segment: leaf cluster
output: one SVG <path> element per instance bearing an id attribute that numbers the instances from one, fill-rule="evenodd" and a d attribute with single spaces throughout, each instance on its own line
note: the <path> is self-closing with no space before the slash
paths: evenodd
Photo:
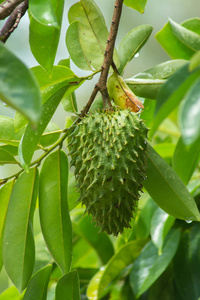
<path id="1" fill-rule="evenodd" d="M 7 105 L 16 110 L 14 119 L 0 115 L 0 162 L 7 170 L 11 164 L 16 166 L 16 172 L 0 180 L 0 268 L 4 277 L 13 281 L 0 295 L 0 300 L 63 299 L 102 299 L 181 300 L 198 299 L 200 292 L 199 282 L 200 268 L 199 246 L 200 242 L 199 228 L 200 182 L 199 158 L 200 142 L 200 88 L 200 21 L 197 17 L 179 24 L 171 20 L 154 36 L 172 59 L 124 80 L 143 103 L 145 108 L 140 115 L 149 128 L 149 141 L 147 153 L 147 177 L 144 181 L 144 192 L 139 203 L 136 219 L 132 221 L 132 228 L 126 229 L 123 234 L 117 237 L 112 237 L 100 232 L 91 221 L 91 217 L 83 214 L 84 209 L 77 202 L 80 193 L 76 190 L 73 170 L 69 166 L 68 148 L 69 136 L 73 124 L 79 119 L 78 102 L 75 92 L 80 86 L 101 72 L 109 32 L 102 13 L 93 0 L 81 0 L 71 6 L 68 12 L 69 25 L 66 31 L 66 43 L 70 58 L 64 58 L 55 66 L 55 61 L 61 29 L 64 6 L 64 0 L 41 1 L 29 0 L 29 15 L 30 23 L 29 40 L 31 51 L 39 65 L 29 69 L 4 44 L 0 42 L 0 98 Z M 122 76 L 127 65 L 144 46 L 153 30 L 152 25 L 141 25 L 128 32 L 114 51 L 112 68 L 116 67 Z M 70 117 L 66 121 L 66 128 L 62 129 L 51 120 L 60 105 Z M 143 14 L 147 0 L 125 0 L 124 4 Z M 78 77 L 70 67 L 72 61 L 78 68 L 91 72 L 88 76 Z M 102 97 L 94 100 L 91 111 L 103 107 Z"/>

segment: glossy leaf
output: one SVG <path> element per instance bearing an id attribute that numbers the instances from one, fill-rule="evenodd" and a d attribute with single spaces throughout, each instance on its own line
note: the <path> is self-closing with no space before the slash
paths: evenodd
<path id="1" fill-rule="evenodd" d="M 40 270 L 42 268 L 43 268 L 49 264 L 53 263 L 53 261 L 52 257 L 49 252 L 46 246 L 42 233 L 40 232 L 34 236 L 35 244 L 35 263 L 33 273 L 34 274 Z"/>
<path id="2" fill-rule="evenodd" d="M 69 86 L 66 92 L 65 97 L 67 96 L 77 88 L 83 82 L 83 78 L 76 76 L 70 68 L 60 65 L 59 66 L 55 66 L 53 67 L 51 75 L 49 76 L 45 70 L 40 66 L 39 66 L 32 68 L 32 70 L 36 77 L 40 86 L 41 91 L 42 95 L 42 102 L 43 104 L 55 93 L 61 88 L 68 85 Z"/>
<path id="3" fill-rule="evenodd" d="M 172 33 L 172 29 L 169 23 L 169 21 L 155 36 L 157 40 L 161 45 L 167 53 L 172 59 L 184 59 L 188 60 L 192 57 L 195 52 L 195 51 L 183 43 Z M 170 44 L 169 42 L 170 40 Z"/>
<path id="4" fill-rule="evenodd" d="M 96 69 L 100 69 L 103 61 L 106 43 L 108 36 L 108 31 L 105 22 L 104 18 L 100 10 L 96 4 L 93 0 L 82 0 L 72 5 L 69 11 L 68 16 L 70 25 L 67 31 L 66 40 L 67 47 L 71 58 L 76 65 L 80 68 L 86 70 L 92 70 L 92 67 Z M 119 60 L 116 54 L 114 56 L 114 60 L 117 65 Z"/>
<path id="5" fill-rule="evenodd" d="M 46 300 L 47 292 L 47 288 L 49 281 L 52 268 L 52 267 L 50 264 L 35 274 L 31 279 L 26 290 L 23 300 Z"/>
<path id="6" fill-rule="evenodd" d="M 146 121 L 144 122 L 149 129 L 152 125 L 152 123 L 154 119 L 154 115 L 156 103 L 157 102 L 150 99 L 146 98 L 144 102 L 143 103 L 145 109 L 141 112 L 140 118 Z"/>
<path id="7" fill-rule="evenodd" d="M 81 269 L 90 268 L 96 268 L 99 262 L 99 258 L 96 252 L 85 239 L 79 238 L 73 246 L 73 254 L 72 269 L 83 268 Z M 73 230 L 75 226 L 73 221 Z M 77 234 L 76 237 L 78 238 Z"/>
<path id="8" fill-rule="evenodd" d="M 17 110 L 27 117 L 32 123 L 37 123 L 40 117 L 41 111 L 41 97 L 38 85 L 31 71 L 13 54 L 5 47 L 3 43 L 0 43 L 0 63 L 1 67 L 0 72 L 0 99 L 6 103 L 10 106 Z"/>
<path id="9" fill-rule="evenodd" d="M 200 35 L 182 26 L 170 19 L 169 22 L 172 29 L 173 34 L 184 44 L 188 47 L 192 49 L 193 51 L 197 51 L 200 50 Z"/>
<path id="10" fill-rule="evenodd" d="M 180 137 L 176 146 L 172 161 L 172 164 L 173 168 L 183 182 L 186 184 L 188 183 L 193 173 L 198 162 L 200 150 L 200 141 L 198 140 L 189 147 L 183 143 L 183 141 L 182 137 Z"/>
<path id="11" fill-rule="evenodd" d="M 156 98 L 160 89 L 165 82 L 165 80 L 178 70 L 181 67 L 186 64 L 187 61 L 183 60 L 179 59 L 181 60 L 175 60 L 164 62 L 166 63 L 159 64 L 141 73 L 139 73 L 132 77 L 125 80 L 128 85 L 137 96 L 153 99 L 157 99 Z"/>
<path id="12" fill-rule="evenodd" d="M 145 5 L 146 7 L 147 0 L 124 0 L 124 4 L 140 12 L 140 13 L 144 13 Z"/>
<path id="13" fill-rule="evenodd" d="M 192 71 L 196 68 L 200 66 L 200 51 L 199 51 L 195 53 L 191 59 L 189 67 L 189 70 Z"/>
<path id="14" fill-rule="evenodd" d="M 12 180 L 1 187 L 0 192 L 0 208 L 1 206 L 0 213 L 0 270 L 1 270 L 3 265 L 2 254 L 3 235 L 4 226 L 8 205 L 10 197 L 14 182 L 14 180 Z"/>
<path id="15" fill-rule="evenodd" d="M 79 283 L 79 279 L 77 270 L 73 270 L 75 271 L 70 272 L 59 279 L 56 289 L 56 296 L 55 300 L 64 300 L 66 299 L 66 295 L 70 300 L 78 300 L 82 299 L 80 297 Z"/>
<path id="16" fill-rule="evenodd" d="M 75 64 L 77 66 L 81 69 L 86 70 L 92 70 L 92 68 L 88 59 L 84 54 L 83 46 L 82 45 L 79 36 L 79 22 L 75 21 L 68 27 L 66 37 L 66 44 L 72 60 Z"/>
<path id="17" fill-rule="evenodd" d="M 23 294 L 20 294 L 16 287 L 14 286 L 12 286 L 8 288 L 0 294 L 0 300 L 22 300 L 23 298 Z"/>
<path id="18" fill-rule="evenodd" d="M 191 49 L 191 48 L 176 37 L 173 32 L 170 24 L 169 22 L 156 34 L 156 38 L 171 58 L 175 59 L 178 58 L 189 59 L 194 55 L 195 51 Z M 193 18 L 195 19 L 190 19 L 186 21 L 181 24 L 182 27 L 187 29 L 199 35 L 200 35 L 200 29 L 199 31 L 200 25 L 200 20 L 197 18 Z M 170 43 L 168 42 L 170 39 Z"/>
<path id="19" fill-rule="evenodd" d="M 133 29 L 128 33 L 126 35 L 122 40 L 119 45 L 118 50 L 120 61 L 120 66 L 119 70 L 118 70 L 120 74 L 123 74 L 125 68 L 128 62 L 131 61 L 135 54 L 139 52 L 139 51 L 144 45 L 147 41 L 153 29 L 153 27 L 149 25 L 142 25 Z"/>
<path id="20" fill-rule="evenodd" d="M 63 107 L 66 112 L 76 113 L 78 111 L 76 99 L 75 93 L 74 92 L 69 95 L 64 96 L 61 102 L 61 103 Z"/>
<path id="21" fill-rule="evenodd" d="M 192 144 L 200 137 L 200 92 L 199 87 L 200 83 L 200 79 L 198 79 L 188 91 L 184 98 L 184 102 L 181 108 L 179 117 L 180 129 L 181 129 L 183 142 L 187 145 L 191 145 Z"/>
<path id="22" fill-rule="evenodd" d="M 152 99 L 156 99 L 157 96 L 160 89 L 165 82 L 165 80 L 161 79 L 152 79 L 134 78 L 130 78 L 125 80 L 129 87 L 134 93 L 135 94 L 140 97 L 148 98 Z"/>
<path id="23" fill-rule="evenodd" d="M 34 214 L 33 225 L 34 231 L 35 251 L 35 263 L 33 273 L 34 274 L 49 264 L 53 263 L 53 261 L 52 257 L 49 252 L 47 247 L 46 246 L 41 230 L 40 220 L 39 215 L 39 208 L 37 204 L 37 206 Z"/>
<path id="24" fill-rule="evenodd" d="M 6 150 L 8 152 L 12 155 L 15 156 L 18 154 L 18 149 L 17 145 L 15 146 L 5 144 L 1 144 L 0 147 L 0 149 Z"/>
<path id="25" fill-rule="evenodd" d="M 18 131 L 25 126 L 29 122 L 27 118 L 23 115 L 17 111 L 15 115 L 14 122 L 14 127 L 16 132 Z"/>
<path id="26" fill-rule="evenodd" d="M 9 164 L 18 164 L 17 160 L 7 151 L 4 149 L 0 149 L 0 165 Z"/>
<path id="27" fill-rule="evenodd" d="M 60 29 L 51 26 L 47 26 L 40 23 L 30 14 L 29 40 L 31 50 L 35 58 L 42 67 L 50 74 L 52 70 L 55 57 L 57 50 L 60 34 Z M 63 12 L 64 2 L 63 0 L 55 0 L 51 1 L 48 1 L 49 7 L 51 6 L 55 14 L 56 19 L 59 27 L 61 27 L 62 16 Z M 42 7 L 47 3 L 47 0 L 44 1 L 38 1 Z M 33 3 L 36 2 L 32 0 Z"/>
<path id="28" fill-rule="evenodd" d="M 144 186 L 150 195 L 157 204 L 162 209 L 169 214 L 177 218 L 185 220 L 193 220 L 200 221 L 200 214 L 195 202 L 193 198 L 183 183 L 177 175 L 169 165 L 157 153 L 150 145 L 148 145 L 147 158 L 147 178 L 144 182 Z"/>
<path id="29" fill-rule="evenodd" d="M 172 158 L 175 150 L 175 144 L 162 142 L 162 143 L 157 144 L 154 146 L 154 150 L 156 150 L 156 151 L 161 157 L 165 159 L 167 163 L 171 165 Z"/>
<path id="30" fill-rule="evenodd" d="M 44 147 L 46 147 L 53 144 L 59 139 L 61 132 L 61 130 L 57 124 L 55 123 L 50 122 L 48 125 L 38 143 Z"/>
<path id="31" fill-rule="evenodd" d="M 33 270 L 34 264 L 35 252 L 33 235 L 32 228 L 32 221 L 37 194 L 38 184 L 38 173 L 36 168 L 32 168 L 27 175 L 27 173 L 23 173 L 17 180 L 13 188 L 10 199 L 5 222 L 3 242 L 3 260 L 5 268 L 10 278 L 19 291 L 23 291 L 27 284 L 31 276 Z"/>
<path id="32" fill-rule="evenodd" d="M 155 113 L 155 117 L 153 125 L 150 131 L 149 136 L 151 138 L 160 124 L 177 105 L 178 105 L 185 95 L 185 94 L 190 87 L 194 82 L 200 75 L 200 69 L 196 69 L 195 71 L 191 72 L 190 72 L 188 68 L 188 63 L 181 68 L 173 75 L 172 75 L 162 87 L 159 92 L 157 99 L 157 103 Z"/>
<path id="33" fill-rule="evenodd" d="M 78 205 L 77 200 L 78 200 L 80 195 L 78 191 L 77 192 L 75 177 L 72 173 L 69 175 L 68 190 L 68 199 L 69 211 L 70 211 Z"/>
<path id="34" fill-rule="evenodd" d="M 4 116 L 0 116 L 0 143 L 8 144 L 9 145 L 18 146 L 19 144 L 19 142 L 24 132 L 24 130 L 23 129 L 17 132 L 15 131 L 14 124 L 14 119 Z"/>
<path id="35" fill-rule="evenodd" d="M 138 216 L 138 219 L 134 227 L 135 227 L 135 234 L 137 239 L 146 238 L 149 236 L 150 232 L 150 226 L 152 217 L 154 213 L 157 208 L 157 206 L 150 196 L 149 198 L 144 206 L 143 206 L 141 211 Z"/>
<path id="36" fill-rule="evenodd" d="M 42 109 L 42 114 L 41 118 L 40 123 L 37 130 L 34 130 L 29 124 L 26 129 L 25 133 L 20 143 L 19 148 L 19 156 L 20 162 L 22 166 L 27 171 L 31 161 L 31 160 L 39 140 L 41 136 L 48 124 L 56 110 L 62 98 L 69 86 L 68 85 L 63 87 L 62 87 L 56 92 L 43 104 Z"/>
<path id="37" fill-rule="evenodd" d="M 169 230 L 173 224 L 175 220 L 175 218 L 169 215 L 161 209 L 159 208 L 158 207 L 154 214 L 151 221 L 151 237 L 152 241 L 157 248 L 158 248 L 159 254 L 162 254 L 162 249 L 164 241 L 165 238 L 168 233 Z"/>
<path id="38" fill-rule="evenodd" d="M 67 187 L 68 179 L 68 160 L 66 154 L 62 151 L 58 150 L 48 156 L 43 164 L 40 177 L 39 207 L 41 226 L 44 238 L 47 246 L 52 256 L 61 269 L 64 274 L 68 272 L 71 264 L 72 240 L 72 231 L 67 199 L 68 195 Z"/>
<path id="39" fill-rule="evenodd" d="M 52 4 L 50 0 L 42 0 L 44 1 L 36 0 L 30 0 L 29 3 L 29 11 L 36 21 L 42 24 L 42 25 L 55 27 L 59 28 L 59 23 L 58 25 L 56 14 L 55 16 L 54 10 Z"/>
<path id="40" fill-rule="evenodd" d="M 200 240 L 200 227 L 197 222 L 193 227 L 188 230 L 185 230 L 183 233 L 177 253 L 174 260 L 174 271 L 176 284 L 181 295 L 183 300 L 197 299 L 200 295 L 200 288 L 198 279 L 200 275 L 200 258 L 199 254 Z"/>
<path id="41" fill-rule="evenodd" d="M 100 270 L 93 278 L 90 283 L 87 290 L 87 295 L 89 299 L 97 299 L 103 295 L 104 291 L 113 280 L 129 265 L 135 261 L 145 243 L 145 240 L 139 240 L 135 241 L 132 241 L 121 247 L 117 253 L 112 257 L 104 269 Z M 96 296 L 97 298 L 94 297 Z"/>
<path id="42" fill-rule="evenodd" d="M 85 239 L 86 239 L 89 244 L 94 247 L 94 248 L 98 254 L 102 262 L 102 264 L 106 264 L 110 258 L 111 258 L 114 253 L 113 245 L 112 245 L 111 241 L 108 236 L 104 233 L 99 233 L 99 228 L 94 227 L 92 223 L 92 218 L 86 215 L 80 219 L 77 225 L 76 229 L 76 233 L 78 234 Z"/>
<path id="43" fill-rule="evenodd" d="M 133 78 L 148 79 L 166 79 L 172 75 L 179 69 L 185 65 L 189 61 L 182 59 L 177 59 L 173 60 L 170 60 L 163 63 L 157 65 L 141 73 L 136 74 Z"/>
<path id="44" fill-rule="evenodd" d="M 177 250 L 180 238 L 180 229 L 176 229 L 169 234 L 165 241 L 162 254 L 159 255 L 157 249 L 151 240 L 144 248 L 134 263 L 130 273 L 130 284 L 133 291 L 137 298 L 145 292 L 156 280 L 164 271 L 167 267 L 171 261 L 175 254 Z"/>

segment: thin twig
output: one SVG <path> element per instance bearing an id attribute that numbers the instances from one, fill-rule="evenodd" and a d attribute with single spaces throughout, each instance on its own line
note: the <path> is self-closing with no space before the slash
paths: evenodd
<path id="1" fill-rule="evenodd" d="M 110 66 L 112 65 L 114 71 L 118 72 L 117 68 L 114 63 L 113 60 L 113 55 L 115 42 L 118 30 L 121 15 L 123 3 L 123 0 L 116 0 L 115 3 L 113 16 L 110 30 L 105 51 L 101 74 L 98 82 L 95 86 L 95 87 L 87 104 L 81 114 L 81 116 L 83 116 L 88 112 L 90 107 L 93 102 L 96 95 L 98 91 L 100 91 L 102 95 L 104 106 L 104 108 L 112 109 L 112 105 L 110 101 L 107 89 L 107 80 Z"/>
<path id="2" fill-rule="evenodd" d="M 121 15 L 123 3 L 123 0 L 116 0 L 114 8 L 114 11 L 110 30 L 109 35 L 107 41 L 107 45 L 105 51 L 104 57 L 104 61 L 102 67 L 102 71 L 98 84 L 100 88 L 100 92 L 101 92 L 104 104 L 104 107 L 107 108 L 112 107 L 109 97 L 107 89 L 107 80 L 110 66 L 113 65 L 115 70 L 117 68 L 113 62 L 113 55 L 115 42 L 118 30 Z"/>
<path id="3" fill-rule="evenodd" d="M 20 3 L 24 1 L 25 0 L 5 0 L 4 2 L 0 4 L 0 20 L 2 20 L 9 16 Z"/>
<path id="4" fill-rule="evenodd" d="M 26 0 L 20 4 L 15 8 L 6 22 L 0 31 L 0 40 L 5 43 L 8 38 L 12 32 L 16 29 L 22 17 L 25 13 L 28 8 L 28 0 Z"/>

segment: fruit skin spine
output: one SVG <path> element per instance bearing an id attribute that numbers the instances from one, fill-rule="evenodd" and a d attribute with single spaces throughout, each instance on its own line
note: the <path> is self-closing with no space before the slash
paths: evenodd
<path id="1" fill-rule="evenodd" d="M 90 113 L 83 118 L 76 127 L 71 137 L 70 153 L 72 158 L 71 165 L 75 167 L 75 175 L 78 189 L 80 193 L 79 201 L 86 206 L 86 212 L 92 215 L 94 220 L 100 228 L 100 231 L 104 231 L 110 234 L 117 235 L 122 232 L 125 227 L 130 227 L 130 222 L 134 215 L 142 187 L 142 182 L 146 175 L 146 151 L 147 129 L 144 123 L 137 115 L 128 110 L 115 109 L 114 111 L 101 111 Z"/>

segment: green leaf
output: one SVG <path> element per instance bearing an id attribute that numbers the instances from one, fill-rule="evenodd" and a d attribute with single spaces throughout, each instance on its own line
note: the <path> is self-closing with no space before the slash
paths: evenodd
<path id="1" fill-rule="evenodd" d="M 79 283 L 79 279 L 77 270 L 73 270 L 75 271 L 70 272 L 59 279 L 59 280 L 56 287 L 56 296 L 55 300 L 66 300 L 66 295 L 69 300 L 78 300 L 82 299 L 80 297 Z"/>
<path id="2" fill-rule="evenodd" d="M 200 69 L 196 69 L 195 71 L 191 72 L 190 72 L 188 68 L 188 63 L 181 68 L 173 75 L 172 75 L 162 87 L 159 92 L 157 99 L 157 104 L 156 106 L 154 122 L 149 134 L 149 138 L 152 138 L 153 135 L 160 124 L 174 108 L 178 105 L 185 95 L 185 94 L 190 87 L 194 82 L 200 75 Z"/>
<path id="3" fill-rule="evenodd" d="M 43 25 L 48 26 L 54 27 L 59 29 L 59 25 L 57 21 L 57 18 L 54 12 L 54 10 L 52 4 L 50 0 L 42 0 L 44 1 L 36 0 L 30 0 L 29 3 L 29 10 L 30 14 L 34 17 L 35 20 Z"/>
<path id="4" fill-rule="evenodd" d="M 33 226 L 34 230 L 35 250 L 35 263 L 33 273 L 34 274 L 49 264 L 53 263 L 53 261 L 52 257 L 49 252 L 47 247 L 46 246 L 41 230 L 39 214 L 39 207 L 36 207 L 35 214 L 34 212 Z"/>
<path id="5" fill-rule="evenodd" d="M 89 284 L 87 291 L 87 295 L 89 299 L 99 299 L 103 295 L 105 290 L 112 281 L 129 265 L 134 262 L 137 257 L 139 254 L 145 243 L 145 240 L 138 240 L 136 241 L 132 241 L 121 247 L 117 253 L 113 256 L 105 267 L 106 268 L 102 269 L 94 276 Z M 96 296 L 97 298 L 94 297 Z"/>
<path id="6" fill-rule="evenodd" d="M 15 114 L 14 123 L 14 127 L 16 132 L 20 130 L 21 128 L 25 127 L 25 125 L 29 122 L 27 118 L 23 115 L 17 111 Z"/>
<path id="7" fill-rule="evenodd" d="M 190 145 L 194 143 L 200 136 L 200 92 L 199 87 L 200 83 L 200 79 L 198 79 L 191 87 L 188 91 L 184 98 L 184 101 L 180 111 L 179 119 L 180 127 L 182 133 L 182 137 L 183 141 L 186 145 Z"/>
<path id="8" fill-rule="evenodd" d="M 135 55 L 144 45 L 147 41 L 153 29 L 153 27 L 149 25 L 142 25 L 133 29 L 128 33 L 126 35 L 122 40 L 119 45 L 118 50 L 120 61 L 120 66 L 119 70 L 118 70 L 120 74 L 123 74 L 125 68 L 128 62 L 132 60 L 132 59 Z"/>
<path id="9" fill-rule="evenodd" d="M 69 175 L 68 190 L 68 199 L 69 211 L 70 211 L 78 205 L 77 200 L 79 199 L 80 195 L 81 194 L 77 191 L 75 177 L 71 172 Z"/>
<path id="10" fill-rule="evenodd" d="M 47 26 L 40 23 L 31 15 L 30 16 L 29 39 L 30 47 L 33 54 L 35 58 L 42 67 L 50 74 L 52 70 L 57 50 L 60 34 L 60 29 L 51 26 Z M 59 28 L 61 27 L 62 17 L 64 4 L 64 0 L 50 0 L 49 3 L 49 7 L 51 6 L 55 14 L 56 19 Z M 44 2 L 44 6 L 47 2 L 46 0 L 44 1 L 39 1 L 43 8 L 43 2 Z M 36 2 L 34 1 L 32 0 L 32 2 Z"/>
<path id="11" fill-rule="evenodd" d="M 68 95 L 64 95 L 63 100 L 62 98 L 61 103 L 63 107 L 66 112 L 76 113 L 78 111 L 76 99 L 75 93 L 74 92 Z"/>
<path id="12" fill-rule="evenodd" d="M 84 70 L 92 70 L 92 68 L 88 59 L 85 55 L 82 48 L 81 42 L 79 36 L 79 22 L 75 21 L 68 27 L 66 37 L 66 44 L 72 60 L 75 64 L 77 66 L 81 69 Z"/>
<path id="13" fill-rule="evenodd" d="M 145 188 L 156 203 L 161 208 L 166 212 L 176 218 L 182 219 L 188 221 L 193 220 L 200 221 L 200 214 L 193 198 L 183 183 L 177 175 L 169 165 L 157 153 L 150 145 L 148 145 L 147 158 L 147 178 L 144 182 L 144 186 Z"/>
<path id="14" fill-rule="evenodd" d="M 37 123 L 40 117 L 41 111 L 41 97 L 38 85 L 31 71 L 13 54 L 5 47 L 3 43 L 0 43 L 0 66 L 1 64 L 0 73 L 0 99 L 12 107 L 20 112 L 25 116 L 33 123 Z"/>
<path id="15" fill-rule="evenodd" d="M 103 62 L 106 43 L 108 36 L 108 31 L 105 22 L 104 18 L 100 10 L 96 4 L 93 0 L 81 0 L 73 5 L 69 10 L 68 17 L 70 25 L 68 28 L 66 36 L 66 44 L 71 58 L 76 65 L 80 68 L 86 70 L 92 70 L 92 66 L 96 69 L 101 68 Z M 119 63 L 118 55 L 114 53 L 114 60 L 117 66 Z"/>
<path id="16" fill-rule="evenodd" d="M 43 104 L 55 93 L 64 86 L 68 86 L 68 88 L 64 96 L 66 97 L 71 93 L 83 83 L 83 78 L 81 78 L 75 75 L 72 70 L 67 67 L 63 66 L 54 66 L 52 70 L 51 76 L 49 76 L 43 68 L 39 66 L 32 68 L 32 70 L 34 73 L 39 83 L 42 95 L 42 100 Z"/>
<path id="17" fill-rule="evenodd" d="M 157 207 L 157 206 L 150 196 L 146 203 L 142 208 L 141 212 L 138 217 L 138 219 L 135 225 L 135 234 L 137 239 L 146 238 L 148 237 L 150 233 L 150 229 L 151 221 L 153 215 Z"/>
<path id="18" fill-rule="evenodd" d="M 200 35 L 190 30 L 185 28 L 177 23 L 170 19 L 169 22 L 170 25 L 172 29 L 172 33 L 184 44 L 188 47 L 192 49 L 193 51 L 197 51 L 200 50 Z"/>
<path id="19" fill-rule="evenodd" d="M 145 5 L 146 7 L 147 0 L 124 0 L 124 4 L 136 10 L 141 13 L 144 13 Z"/>
<path id="20" fill-rule="evenodd" d="M 180 238 L 180 228 L 170 232 L 164 243 L 163 250 L 162 254 L 159 255 L 157 249 L 151 240 L 144 248 L 134 263 L 130 273 L 130 284 L 133 291 L 137 298 L 145 292 L 156 280 L 162 274 L 169 264 L 174 256 L 177 250 Z"/>
<path id="21" fill-rule="evenodd" d="M 58 150 L 47 157 L 42 167 L 40 178 L 39 207 L 41 226 L 43 235 L 47 246 L 52 256 L 61 269 L 64 274 L 68 272 L 71 264 L 72 240 L 72 231 L 67 199 L 68 195 L 67 187 L 68 179 L 68 160 L 66 154 L 62 151 Z"/>
<path id="22" fill-rule="evenodd" d="M 157 65 L 156 66 L 145 71 L 137 74 L 131 78 L 125 80 L 128 85 L 136 95 L 147 98 L 154 99 L 156 98 L 158 94 L 160 89 L 165 82 L 167 78 L 171 76 L 174 73 L 181 67 L 186 64 L 187 60 L 177 59 L 179 60 L 174 60 L 165 62 Z"/>
<path id="23" fill-rule="evenodd" d="M 73 254 L 72 269 L 81 268 L 85 269 L 86 268 L 93 268 L 97 266 L 99 262 L 99 258 L 96 252 L 85 239 L 80 238 L 76 235 L 75 234 L 76 238 L 79 238 L 75 243 L 73 247 Z M 73 224 L 73 230 L 74 228 L 74 222 Z M 74 213 L 75 212 L 73 212 L 72 217 Z"/>
<path id="24" fill-rule="evenodd" d="M 3 242 L 3 260 L 5 268 L 10 278 L 19 291 L 23 291 L 27 285 L 32 273 L 34 265 L 35 253 L 34 242 L 32 228 L 32 220 L 37 196 L 38 184 L 38 173 L 36 168 L 30 169 L 28 174 L 24 172 L 17 180 L 13 188 L 10 199 L 7 212 L 5 223 Z"/>
<path id="25" fill-rule="evenodd" d="M 61 130 L 57 124 L 50 122 L 48 125 L 38 143 L 44 147 L 48 147 L 50 145 L 54 144 L 59 138 L 62 131 Z"/>
<path id="26" fill-rule="evenodd" d="M 20 130 L 17 132 L 15 131 L 14 124 L 14 119 L 8 117 L 2 116 L 0 116 L 0 143 L 2 143 L 14 146 L 18 146 L 19 144 L 19 142 L 24 132 L 24 129 Z"/>
<path id="27" fill-rule="evenodd" d="M 143 104 L 145 108 L 141 113 L 140 118 L 145 120 L 145 123 L 148 128 L 150 128 L 152 125 L 152 123 L 154 119 L 154 115 L 156 103 L 157 102 L 150 99 L 147 98 L 147 100 L 146 98 Z"/>
<path id="28" fill-rule="evenodd" d="M 20 295 L 20 294 L 16 287 L 14 286 L 12 286 L 8 288 L 1 294 L 0 295 L 0 300 L 22 300 L 23 298 L 23 294 Z"/>
<path id="29" fill-rule="evenodd" d="M 47 289 L 49 281 L 52 268 L 52 267 L 50 264 L 35 274 L 31 279 L 27 287 L 23 300 L 46 300 L 47 293 Z"/>
<path id="30" fill-rule="evenodd" d="M 189 65 L 189 70 L 192 71 L 196 68 L 200 66 L 200 51 L 196 52 L 192 57 Z"/>
<path id="31" fill-rule="evenodd" d="M 148 98 L 152 99 L 156 99 L 157 96 L 160 89 L 165 82 L 165 80 L 161 79 L 152 79 L 134 78 L 130 78 L 125 80 L 129 87 L 134 93 L 135 94 L 140 97 Z"/>
<path id="32" fill-rule="evenodd" d="M 198 299 L 200 292 L 199 280 L 198 279 L 200 275 L 200 258 L 199 254 L 200 240 L 200 227 L 198 223 L 195 223 L 190 230 L 184 230 L 179 247 L 174 260 L 174 267 L 175 281 L 179 291 L 182 297 L 182 299 L 187 300 L 194 299 Z"/>
<path id="33" fill-rule="evenodd" d="M 157 65 L 141 73 L 136 74 L 133 78 L 148 79 L 166 79 L 172 75 L 179 69 L 185 65 L 186 65 L 188 61 L 183 59 L 176 59 L 174 60 L 170 60 L 163 63 Z"/>
<path id="34" fill-rule="evenodd" d="M 9 164 L 19 164 L 15 158 L 7 151 L 4 149 L 0 149 L 0 165 Z"/>
<path id="35" fill-rule="evenodd" d="M 186 184 L 188 183 L 193 173 L 198 162 L 200 150 L 200 141 L 198 140 L 189 147 L 188 146 L 184 144 L 182 137 L 180 137 L 176 146 L 172 161 L 172 165 L 174 170 L 178 175 L 182 181 Z"/>
<path id="36" fill-rule="evenodd" d="M 164 240 L 175 220 L 175 218 L 169 215 L 160 208 L 158 207 L 156 211 L 155 211 L 151 221 L 151 237 L 152 241 L 154 244 L 158 249 L 158 253 L 162 255 L 162 251 Z"/>
<path id="37" fill-rule="evenodd" d="M 0 270 L 1 270 L 3 265 L 2 254 L 3 236 L 5 217 L 6 218 L 7 209 L 10 197 L 14 182 L 14 180 L 12 180 L 1 187 L 0 192 L 0 208 L 1 206 L 0 215 Z"/>
<path id="38" fill-rule="evenodd" d="M 38 130 L 33 130 L 33 129 L 29 123 L 24 134 L 20 142 L 19 149 L 19 156 L 20 162 L 22 166 L 27 171 L 31 161 L 31 160 L 39 140 L 41 136 L 48 124 L 56 110 L 62 98 L 66 91 L 69 86 L 65 86 L 61 88 L 55 93 L 43 104 L 42 109 L 42 115 L 40 120 L 40 124 L 37 129 Z"/>
<path id="39" fill-rule="evenodd" d="M 188 60 L 192 57 L 195 52 L 195 51 L 183 43 L 173 34 L 171 26 L 169 22 L 155 35 L 155 36 L 157 40 L 161 45 L 167 53 L 172 59 L 184 59 Z M 170 40 L 170 44 L 169 42 Z"/>
<path id="40" fill-rule="evenodd" d="M 167 163 L 171 165 L 171 161 L 175 150 L 175 145 L 171 143 L 162 142 L 162 143 L 157 144 L 154 146 L 154 150 L 156 150 L 156 151 L 161 157 L 165 159 Z"/>
<path id="41" fill-rule="evenodd" d="M 111 258 L 114 253 L 113 245 L 112 244 L 109 238 L 106 234 L 102 233 L 99 233 L 99 228 L 94 227 L 92 223 L 92 218 L 86 215 L 80 219 L 76 227 L 76 233 L 80 235 L 82 237 L 87 240 L 88 243 L 95 249 L 99 256 L 103 264 L 106 264 L 110 258 Z"/>

